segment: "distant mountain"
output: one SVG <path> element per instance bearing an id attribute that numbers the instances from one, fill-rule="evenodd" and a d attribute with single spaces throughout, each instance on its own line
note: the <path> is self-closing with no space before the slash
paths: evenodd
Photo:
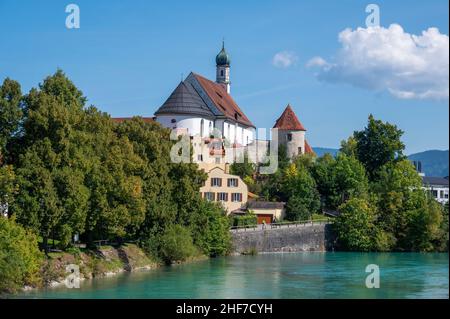
<path id="1" fill-rule="evenodd" d="M 423 152 L 411 154 L 407 157 L 412 161 L 422 161 L 422 172 L 427 176 L 445 177 L 449 175 L 449 150 L 429 150 Z M 312 148 L 319 157 L 323 156 L 325 153 L 329 153 L 334 156 L 338 153 L 338 149 L 318 147 Z"/>
<path id="2" fill-rule="evenodd" d="M 317 147 L 313 147 L 314 152 L 315 152 L 318 157 L 321 157 L 327 153 L 332 154 L 330 155 L 335 156 L 339 150 L 337 149 L 329 148 Z"/>
<path id="3" fill-rule="evenodd" d="M 449 150 L 441 151 L 443 150 L 430 150 L 426 151 L 409 155 L 408 158 L 413 161 L 422 161 L 422 172 L 427 176 L 445 177 L 449 175 Z"/>

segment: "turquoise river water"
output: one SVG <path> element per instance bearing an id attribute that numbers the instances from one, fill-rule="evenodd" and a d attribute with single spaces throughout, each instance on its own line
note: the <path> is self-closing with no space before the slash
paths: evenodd
<path id="1" fill-rule="evenodd" d="M 415 298 L 449 298 L 449 263 L 448 254 L 420 253 L 389 253 L 307 252 L 297 253 L 262 254 L 255 256 L 234 256 L 217 258 L 180 265 L 163 267 L 153 270 L 122 274 L 113 277 L 82 281 L 80 288 L 70 288 L 63 287 L 33 291 L 17 296 L 23 298 Z M 367 273 L 365 272 L 367 264 L 375 264 L 379 266 L 380 274 L 380 287 L 368 289 L 365 284 Z"/>

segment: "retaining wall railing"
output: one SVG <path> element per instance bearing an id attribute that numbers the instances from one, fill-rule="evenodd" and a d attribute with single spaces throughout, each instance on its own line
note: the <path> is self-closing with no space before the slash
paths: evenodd
<path id="1" fill-rule="evenodd" d="M 269 229 L 285 228 L 294 227 L 302 227 L 314 225 L 318 225 L 329 224 L 334 221 L 330 218 L 322 218 L 324 219 L 309 220 L 297 221 L 281 222 L 266 224 L 259 224 L 240 226 L 233 226 L 229 229 L 233 232 L 248 231 L 261 231 Z"/>

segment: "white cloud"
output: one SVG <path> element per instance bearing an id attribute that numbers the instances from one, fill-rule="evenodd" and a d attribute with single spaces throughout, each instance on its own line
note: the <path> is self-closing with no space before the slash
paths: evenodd
<path id="1" fill-rule="evenodd" d="M 281 68 L 287 68 L 293 65 L 297 62 L 298 58 L 294 52 L 290 51 L 282 51 L 275 54 L 272 60 L 272 64 L 276 67 Z"/>
<path id="2" fill-rule="evenodd" d="M 328 63 L 322 57 L 318 56 L 311 58 L 306 64 L 306 67 L 324 67 L 328 65 Z"/>
<path id="3" fill-rule="evenodd" d="M 343 82 L 368 89 L 380 91 L 386 90 L 396 97 L 403 99 L 435 99 L 440 100 L 449 98 L 449 35 L 441 34 L 437 28 L 429 28 L 420 35 L 408 34 L 399 24 L 391 24 L 389 28 L 379 27 L 357 28 L 356 30 L 346 29 L 339 33 L 340 49 L 332 62 L 328 62 L 317 56 L 308 62 L 307 67 L 319 67 L 318 79 L 329 82 Z"/>

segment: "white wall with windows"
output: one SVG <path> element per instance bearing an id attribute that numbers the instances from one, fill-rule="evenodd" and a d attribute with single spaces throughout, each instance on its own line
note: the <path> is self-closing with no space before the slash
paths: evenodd
<path id="1" fill-rule="evenodd" d="M 156 117 L 156 121 L 161 124 L 161 125 L 170 129 L 186 129 L 188 134 L 191 136 L 198 135 L 204 137 L 208 137 L 211 133 L 214 126 L 214 120 L 200 117 L 194 117 L 187 115 L 160 115 Z"/>

